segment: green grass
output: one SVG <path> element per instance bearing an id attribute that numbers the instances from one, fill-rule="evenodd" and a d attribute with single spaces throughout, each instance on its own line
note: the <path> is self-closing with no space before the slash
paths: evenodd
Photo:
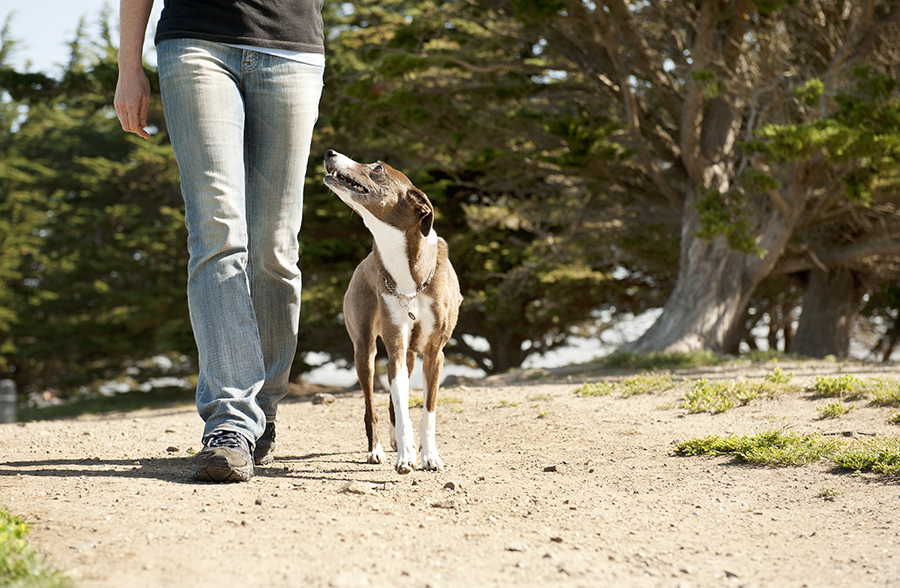
<path id="1" fill-rule="evenodd" d="M 24 521 L 19 517 L 11 515 L 7 509 L 0 507 L 0 586 L 6 586 L 20 588 L 61 588 L 73 586 L 73 582 L 67 577 L 45 565 L 42 559 L 32 549 L 28 543 L 26 538 L 31 529 L 29 524 Z"/>
<path id="2" fill-rule="evenodd" d="M 766 466 L 799 466 L 822 460 L 828 460 L 841 469 L 857 472 L 870 472 L 888 475 L 900 475 L 900 437 L 881 437 L 850 441 L 829 438 L 818 434 L 802 435 L 782 430 L 776 430 L 753 435 L 733 435 L 726 437 L 716 435 L 688 440 L 677 444 L 675 448 L 676 454 L 684 456 L 714 455 L 733 455 L 747 463 Z"/>
<path id="3" fill-rule="evenodd" d="M 694 383 L 691 389 L 682 396 L 683 407 L 690 413 L 710 412 L 714 414 L 720 413 L 738 406 L 743 406 L 760 397 L 774 398 L 793 389 L 788 383 L 774 383 L 768 379 L 760 380 L 751 380 L 738 382 L 732 381 L 712 381 L 701 379 Z"/>
<path id="4" fill-rule="evenodd" d="M 871 378 L 866 381 L 866 396 L 875 404 L 882 406 L 900 407 L 900 380 L 893 378 Z"/>
<path id="5" fill-rule="evenodd" d="M 847 413 L 854 408 L 854 405 L 847 406 L 840 402 L 833 402 L 823 406 L 816 406 L 816 410 L 820 413 L 820 418 L 826 419 L 831 418 L 836 418 Z"/>
<path id="6" fill-rule="evenodd" d="M 664 391 L 672 388 L 676 385 L 669 374 L 644 374 L 623 379 L 616 387 L 620 390 L 623 397 L 628 397 L 636 395 L 645 394 Z"/>
<path id="7" fill-rule="evenodd" d="M 855 398 L 861 398 L 865 393 L 865 385 L 863 381 L 849 374 L 843 374 L 839 376 L 817 376 L 813 389 L 815 392 L 824 397 Z"/>
<path id="8" fill-rule="evenodd" d="M 802 435 L 781 430 L 776 430 L 753 435 L 723 437 L 715 435 L 700 439 L 693 439 L 676 445 L 676 453 L 683 456 L 733 454 L 742 460 L 755 465 L 780 466 L 797 466 L 807 464 L 833 455 L 841 445 L 838 441 L 827 439 L 819 435 Z"/>
<path id="9" fill-rule="evenodd" d="M 832 460 L 841 468 L 859 472 L 872 472 L 889 475 L 900 475 L 900 437 L 876 437 L 853 442 L 836 453 Z"/>
<path id="10" fill-rule="evenodd" d="M 602 381 L 601 382 L 591 383 L 586 383 L 575 389 L 574 393 L 579 396 L 583 397 L 598 396 L 603 396 L 611 394 L 615 389 L 613 385 L 610 382 Z"/>
<path id="11" fill-rule="evenodd" d="M 594 383 L 586 383 L 574 390 L 575 394 L 583 397 L 608 395 L 614 392 L 620 393 L 623 397 L 660 392 L 673 388 L 677 385 L 669 374 L 655 374 L 645 373 L 640 375 L 628 377 L 618 382 L 603 381 Z"/>

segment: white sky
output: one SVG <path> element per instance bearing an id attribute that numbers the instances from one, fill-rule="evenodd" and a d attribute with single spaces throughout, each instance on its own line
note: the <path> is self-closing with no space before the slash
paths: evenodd
<path id="1" fill-rule="evenodd" d="M 28 62 L 30 71 L 38 71 L 58 76 L 69 57 L 69 43 L 73 40 L 80 21 L 84 17 L 88 39 L 97 40 L 100 35 L 100 15 L 106 5 L 110 7 L 110 24 L 114 33 L 114 38 L 118 43 L 118 0 L 1 0 L 0 5 L 0 28 L 4 25 L 9 17 L 9 37 L 19 42 L 9 60 L 12 66 L 21 71 Z M 153 13 L 147 34 L 154 29 L 163 5 L 163 0 L 155 0 Z M 152 39 L 145 42 L 145 54 L 152 49 Z"/>

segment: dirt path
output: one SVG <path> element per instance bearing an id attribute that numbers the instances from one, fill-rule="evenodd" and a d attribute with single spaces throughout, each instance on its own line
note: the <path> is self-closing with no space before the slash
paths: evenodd
<path id="1" fill-rule="evenodd" d="M 797 468 L 748 467 L 729 458 L 675 457 L 672 442 L 711 434 L 750 433 L 788 426 L 799 432 L 861 431 L 883 435 L 900 434 L 887 420 L 891 410 L 861 403 L 841 419 L 820 420 L 815 400 L 806 394 L 758 402 L 720 414 L 688 414 L 677 405 L 684 387 L 653 395 L 577 398 L 573 388 L 600 376 L 561 376 L 535 380 L 494 379 L 445 389 L 442 396 L 459 400 L 439 407 L 438 440 L 446 471 L 398 476 L 390 466 L 365 465 L 361 394 L 340 393 L 332 404 L 314 404 L 309 397 L 293 398 L 282 406 L 279 417 L 277 462 L 244 485 L 199 485 L 187 481 L 189 450 L 197 448 L 201 424 L 192 406 L 23 424 L 0 425 L 0 503 L 35 523 L 30 542 L 83 587 L 416 587 L 478 586 L 757 587 L 900 586 L 900 479 L 838 472 L 825 463 Z M 773 369 L 772 364 L 677 373 L 673 376 L 725 378 L 762 377 Z M 782 365 L 801 384 L 842 369 L 836 364 Z M 387 395 L 381 395 L 382 423 L 386 422 Z M 870 365 L 845 369 L 876 371 Z"/>

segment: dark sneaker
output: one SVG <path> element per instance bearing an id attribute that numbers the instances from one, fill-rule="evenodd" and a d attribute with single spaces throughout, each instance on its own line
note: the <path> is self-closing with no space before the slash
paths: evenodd
<path id="1" fill-rule="evenodd" d="M 191 473 L 191 478 L 196 481 L 220 482 L 237 482 L 250 480 L 253 475 L 253 467 L 252 450 L 249 440 L 243 435 L 236 432 L 218 430 L 203 439 L 203 449 L 194 456 Z"/>
<path id="2" fill-rule="evenodd" d="M 267 422 L 263 435 L 257 440 L 254 452 L 254 461 L 256 465 L 263 465 L 272 463 L 274 460 L 275 434 L 275 422 Z"/>

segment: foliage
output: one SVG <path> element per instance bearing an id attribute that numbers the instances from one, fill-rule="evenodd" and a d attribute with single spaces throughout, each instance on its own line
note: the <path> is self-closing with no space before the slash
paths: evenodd
<path id="1" fill-rule="evenodd" d="M 690 413 L 710 412 L 714 414 L 723 412 L 737 406 L 743 406 L 760 397 L 773 398 L 795 389 L 786 382 L 775 382 L 768 378 L 761 380 L 749 380 L 737 382 L 731 381 L 711 381 L 704 379 L 698 380 L 682 397 L 683 407 Z"/>
<path id="2" fill-rule="evenodd" d="M 47 566 L 28 544 L 27 537 L 32 527 L 20 517 L 13 515 L 5 508 L 0 508 L 0 585 L 21 588 L 64 588 L 74 585 L 70 579 Z"/>
<path id="3" fill-rule="evenodd" d="M 592 312 L 615 305 L 617 310 L 639 312 L 660 302 L 659 292 L 640 287 L 651 282 L 664 289 L 677 253 L 670 245 L 671 218 L 657 212 L 635 209 L 633 201 L 608 193 L 607 184 L 627 162 L 630 153 L 614 139 L 623 127 L 614 111 L 596 108 L 577 75 L 557 77 L 549 71 L 553 61 L 543 53 L 544 42 L 504 12 L 480 5 L 396 0 L 386 3 L 369 1 L 326 8 L 328 23 L 336 33 L 328 44 L 328 76 L 316 144 L 350 152 L 365 160 L 383 159 L 402 170 L 431 198 L 438 211 L 436 230 L 449 241 L 451 258 L 460 275 L 464 301 L 456 336 L 447 349 L 448 355 L 494 373 L 517 367 L 529 356 L 552 350 L 593 324 Z M 632 222 L 654 223 L 658 230 L 638 234 Z M 314 184 L 308 200 L 335 202 L 333 196 L 320 197 Z M 488 342 L 487 351 L 473 345 L 474 338 Z M 370 242 L 360 226 L 358 242 Z"/>
<path id="4" fill-rule="evenodd" d="M 872 472 L 890 475 L 900 475 L 900 437 L 874 438 L 861 440 L 846 446 L 836 453 L 832 459 L 841 468 L 858 472 Z"/>
<path id="5" fill-rule="evenodd" d="M 833 456 L 840 446 L 840 442 L 826 439 L 819 435 L 803 435 L 781 430 L 775 430 L 752 435 L 722 437 L 715 434 L 702 439 L 693 439 L 678 443 L 675 450 L 677 454 L 685 456 L 733 454 L 742 460 L 755 465 L 778 466 L 799 466 Z"/>
<path id="6" fill-rule="evenodd" d="M 587 383 L 575 389 L 574 393 L 582 397 L 607 395 L 617 391 L 625 398 L 636 395 L 647 394 L 664 391 L 672 388 L 676 385 L 671 376 L 666 373 L 655 374 L 650 372 L 625 378 L 617 382 L 602 381 L 594 383 Z"/>
<path id="7" fill-rule="evenodd" d="M 21 74 L 0 63 L 0 85 L 8 98 L 3 105 L 17 114 L 14 119 L 4 118 L 0 131 L 0 206 L 11 220 L 10 230 L 2 235 L 1 303 L 8 328 L 0 329 L 1 373 L 18 381 L 20 390 L 52 388 L 66 391 L 117 374 L 134 362 L 160 353 L 194 354 L 184 297 L 187 253 L 177 170 L 165 137 L 162 110 L 156 102 L 147 121 L 158 131 L 149 141 L 134 140 L 122 132 L 112 111 L 111 100 L 115 83 L 115 51 L 106 29 L 102 43 L 89 52 L 76 40 L 71 61 L 60 81 L 36 74 Z"/>
<path id="8" fill-rule="evenodd" d="M 816 409 L 819 413 L 821 418 L 825 419 L 836 418 L 845 414 L 854 408 L 854 405 L 847 406 L 840 402 L 835 402 L 820 406 L 816 406 Z"/>
<path id="9" fill-rule="evenodd" d="M 813 386 L 813 390 L 822 396 L 827 397 L 856 398 L 860 396 L 864 393 L 864 383 L 859 379 L 849 374 L 842 374 L 838 376 L 817 376 Z"/>
<path id="10" fill-rule="evenodd" d="M 594 383 L 585 383 L 574 390 L 575 394 L 580 397 L 603 396 L 611 394 L 616 389 L 612 383 L 604 381 Z"/>
<path id="11" fill-rule="evenodd" d="M 772 466 L 799 466 L 825 459 L 830 460 L 840 468 L 857 472 L 869 471 L 889 475 L 900 475 L 900 437 L 879 437 L 848 442 L 826 438 L 817 434 L 802 435 L 782 430 L 775 430 L 752 435 L 733 435 L 726 437 L 715 435 L 687 440 L 676 445 L 675 453 L 684 456 L 715 455 L 731 454 L 750 464 Z"/>

